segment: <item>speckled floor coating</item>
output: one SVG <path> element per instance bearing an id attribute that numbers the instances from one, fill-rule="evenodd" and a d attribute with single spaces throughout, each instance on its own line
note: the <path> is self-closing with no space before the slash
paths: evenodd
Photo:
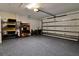
<path id="1" fill-rule="evenodd" d="M 79 42 L 76 42 L 63 39 L 55 38 L 48 37 L 44 36 L 29 36 L 31 37 L 22 38 L 12 39 L 4 40 L 2 45 L 1 43 L 0 46 L 0 56 L 79 56 Z"/>

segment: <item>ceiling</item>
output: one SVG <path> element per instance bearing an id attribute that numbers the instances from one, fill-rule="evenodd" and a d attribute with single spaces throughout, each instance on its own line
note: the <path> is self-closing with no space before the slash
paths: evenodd
<path id="1" fill-rule="evenodd" d="M 24 7 L 24 5 L 27 5 L 29 3 L 0 3 L 0 11 L 3 11 L 10 12 L 23 15 L 31 17 L 37 19 L 42 19 L 40 18 L 51 16 L 42 12 L 35 12 L 32 10 L 30 10 Z M 57 15 L 55 14 L 59 14 L 71 11 L 75 11 L 79 10 L 79 3 L 41 3 L 40 4 L 39 3 L 40 7 L 41 10 Z"/>

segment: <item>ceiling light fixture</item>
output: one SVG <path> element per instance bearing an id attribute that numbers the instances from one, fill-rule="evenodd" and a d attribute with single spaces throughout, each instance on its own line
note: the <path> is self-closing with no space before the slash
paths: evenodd
<path id="1" fill-rule="evenodd" d="M 35 3 L 31 3 L 33 4 L 29 4 L 25 6 L 29 9 L 32 9 L 36 12 L 40 12 L 38 11 L 45 13 L 49 15 L 54 16 L 55 19 L 56 16 L 51 13 L 41 10 L 38 8 L 40 7 L 39 4 Z"/>
<path id="2" fill-rule="evenodd" d="M 35 12 L 39 12 L 39 9 L 34 9 Z"/>
<path id="3" fill-rule="evenodd" d="M 27 7 L 29 9 L 35 9 L 40 7 L 39 4 L 35 3 L 31 3 L 33 4 L 29 4 L 24 7 Z"/>

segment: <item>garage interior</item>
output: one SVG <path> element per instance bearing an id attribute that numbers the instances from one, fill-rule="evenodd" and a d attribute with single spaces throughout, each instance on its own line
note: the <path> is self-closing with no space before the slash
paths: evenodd
<path id="1" fill-rule="evenodd" d="M 79 56 L 79 3 L 0 3 L 0 56 Z"/>

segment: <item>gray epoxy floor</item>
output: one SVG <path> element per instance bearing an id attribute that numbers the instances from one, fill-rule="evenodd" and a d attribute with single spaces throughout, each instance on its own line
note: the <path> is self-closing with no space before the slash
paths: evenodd
<path id="1" fill-rule="evenodd" d="M 1 55 L 6 56 L 79 56 L 79 42 L 77 42 L 61 39 L 48 37 L 42 36 L 29 36 L 31 37 L 21 38 L 15 39 L 11 39 L 3 41 L 3 44 L 0 44 L 0 55 L 3 56 Z"/>

